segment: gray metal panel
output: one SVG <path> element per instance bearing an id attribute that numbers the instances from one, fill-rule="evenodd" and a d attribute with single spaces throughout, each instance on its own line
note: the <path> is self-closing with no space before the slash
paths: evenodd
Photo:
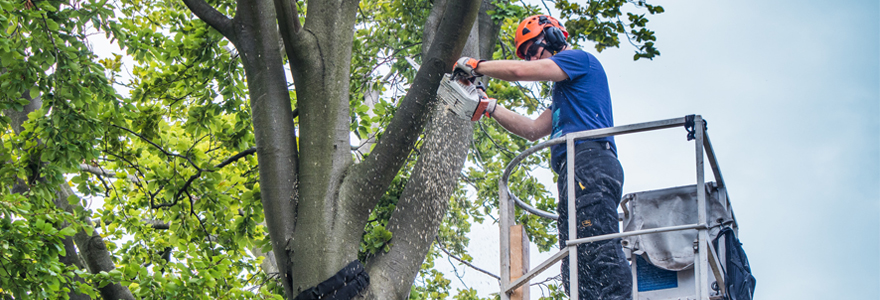
<path id="1" fill-rule="evenodd" d="M 695 185 L 677 187 L 627 194 L 621 204 L 624 208 L 623 232 L 628 232 L 656 228 L 694 224 L 698 222 L 697 205 L 697 189 Z M 680 232 L 656 233 L 637 236 L 625 237 L 623 240 L 628 247 L 645 252 L 645 259 L 661 268 L 676 271 L 691 268 L 694 262 L 693 253 L 693 242 L 698 239 L 698 234 L 694 231 L 682 231 Z M 715 187 L 713 182 L 706 184 L 708 197 L 706 224 L 710 229 L 710 236 L 714 237 L 717 233 L 721 224 L 730 222 L 732 218 L 726 206 L 722 201 L 721 193 Z"/>

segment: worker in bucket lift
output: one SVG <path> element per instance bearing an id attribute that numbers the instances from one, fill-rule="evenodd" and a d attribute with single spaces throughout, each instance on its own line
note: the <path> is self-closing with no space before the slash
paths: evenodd
<path id="1" fill-rule="evenodd" d="M 519 25 L 515 35 L 516 55 L 525 61 L 486 61 L 463 57 L 455 64 L 455 72 L 463 72 L 472 76 L 487 76 L 507 81 L 553 81 L 551 109 L 543 111 L 535 120 L 509 110 L 491 100 L 485 112 L 507 130 L 531 141 L 550 135 L 555 138 L 574 132 L 613 126 L 611 99 L 605 71 L 596 57 L 584 51 L 572 48 L 566 41 L 568 34 L 564 27 L 552 16 L 536 15 L 524 19 Z M 577 238 L 582 238 L 619 232 L 617 207 L 622 196 L 623 171 L 616 154 L 616 146 L 612 136 L 590 140 L 579 140 L 575 148 L 575 181 Z M 632 275 L 618 239 L 614 239 L 577 245 L 579 299 L 632 299 Z M 567 195 L 566 144 L 559 144 L 551 147 L 551 168 L 559 175 L 557 184 L 559 199 L 557 207 L 559 217 L 557 223 L 561 248 L 569 238 Z M 563 259 L 562 272 L 565 291 L 569 292 L 569 258 Z"/>

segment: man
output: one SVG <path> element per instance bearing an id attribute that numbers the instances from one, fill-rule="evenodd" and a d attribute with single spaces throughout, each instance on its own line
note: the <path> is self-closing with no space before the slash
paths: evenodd
<path id="1" fill-rule="evenodd" d="M 526 61 L 479 61 L 464 56 L 456 63 L 455 70 L 475 76 L 484 75 L 508 81 L 553 81 L 552 105 L 535 119 L 517 114 L 492 101 L 486 108 L 485 113 L 493 118 L 507 130 L 531 141 L 550 135 L 555 138 L 569 133 L 613 126 L 609 87 L 603 67 L 593 55 L 571 47 L 566 41 L 568 34 L 560 23 L 551 16 L 537 15 L 526 18 L 520 24 L 515 35 L 516 55 Z M 616 146 L 612 136 L 593 140 L 581 140 L 576 145 L 575 162 L 576 214 L 577 234 L 579 238 L 619 232 L 617 207 L 622 196 L 623 171 L 616 155 Z M 632 274 L 620 245 L 620 239 L 578 245 L 578 279 L 580 299 L 632 299 Z M 557 223 L 561 248 L 568 237 L 566 146 L 562 144 L 551 147 L 551 167 L 559 176 L 557 184 L 559 199 L 557 209 L 559 216 Z M 563 281 L 567 293 L 569 284 L 568 258 L 564 258 L 562 267 Z"/>

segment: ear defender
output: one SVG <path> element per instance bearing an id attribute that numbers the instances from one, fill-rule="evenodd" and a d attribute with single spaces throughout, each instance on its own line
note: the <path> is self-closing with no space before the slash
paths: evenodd
<path id="1" fill-rule="evenodd" d="M 544 40 L 546 45 L 545 48 L 555 54 L 562 50 L 567 44 L 565 37 L 563 33 L 559 28 L 553 27 L 548 27 L 543 29 L 544 36 Z"/>
<path id="2" fill-rule="evenodd" d="M 554 54 L 565 48 L 568 44 L 565 39 L 568 37 L 568 33 L 558 20 L 550 16 L 544 15 L 534 15 L 526 18 L 521 21 L 515 32 L 515 38 L 516 56 L 522 59 L 527 59 L 527 50 L 525 46 L 527 42 L 532 41 L 543 35 L 542 41 L 536 44 Z"/>

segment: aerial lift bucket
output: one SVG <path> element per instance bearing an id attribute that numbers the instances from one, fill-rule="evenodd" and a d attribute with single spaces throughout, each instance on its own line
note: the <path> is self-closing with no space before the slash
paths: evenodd
<path id="1" fill-rule="evenodd" d="M 631 265 L 633 274 L 633 299 L 650 300 L 683 299 L 704 300 L 724 299 L 728 294 L 724 280 L 728 249 L 714 248 L 712 241 L 722 228 L 732 228 L 735 234 L 737 225 L 714 151 L 705 130 L 705 123 L 698 114 L 679 118 L 577 132 L 541 143 L 525 151 L 513 159 L 505 170 L 499 183 L 501 260 L 501 299 L 528 299 L 527 282 L 566 256 L 573 258 L 568 271 L 571 279 L 569 295 L 571 299 L 578 299 L 576 260 L 575 249 L 578 244 L 620 238 Z M 566 144 L 569 162 L 573 160 L 575 141 L 678 127 L 684 126 L 688 133 L 688 140 L 695 140 L 697 175 L 695 185 L 628 194 L 621 201 L 623 229 L 621 233 L 603 235 L 565 241 L 566 247 L 532 269 L 528 261 L 528 240 L 521 226 L 515 224 L 515 206 L 539 216 L 557 220 L 557 215 L 531 207 L 508 191 L 508 178 L 516 166 L 527 156 L 554 145 Z M 707 157 L 715 182 L 705 182 L 704 157 Z M 570 202 L 559 205 L 569 205 L 569 211 L 574 211 L 574 189 L 568 189 Z M 568 180 L 573 181 L 574 166 L 567 163 Z M 569 229 L 575 230 L 575 218 L 569 218 Z M 651 210 L 652 206 L 663 206 L 663 210 Z M 752 278 L 750 289 L 754 289 L 754 278 Z M 577 237 L 575 232 L 570 232 L 569 236 Z"/>

